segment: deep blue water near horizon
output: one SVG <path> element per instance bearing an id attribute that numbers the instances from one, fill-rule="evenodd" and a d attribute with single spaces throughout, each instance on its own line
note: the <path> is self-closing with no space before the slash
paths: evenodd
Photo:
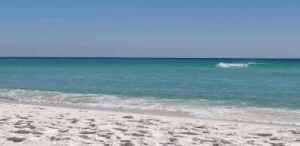
<path id="1" fill-rule="evenodd" d="M 300 109 L 300 59 L 210 59 L 148 58 L 0 58 L 0 98 L 7 100 L 21 100 L 35 102 L 42 100 L 50 102 L 58 100 L 61 102 L 89 102 L 102 104 L 108 101 L 112 103 L 117 100 L 123 104 L 128 104 L 129 100 L 133 104 L 138 104 L 147 102 L 152 103 L 167 102 L 177 105 L 192 105 L 196 106 L 205 103 L 217 105 L 236 106 Z M 133 101 L 143 100 L 139 102 Z"/>

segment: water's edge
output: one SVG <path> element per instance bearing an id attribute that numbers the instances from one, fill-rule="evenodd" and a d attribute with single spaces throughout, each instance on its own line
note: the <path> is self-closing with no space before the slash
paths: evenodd
<path id="1" fill-rule="evenodd" d="M 128 114 L 132 113 L 135 114 L 139 114 L 153 116 L 173 117 L 178 118 L 185 118 L 190 119 L 214 121 L 223 122 L 245 123 L 248 124 L 267 125 L 277 126 L 294 127 L 300 127 L 300 125 L 298 124 L 294 124 L 274 123 L 258 122 L 252 121 L 232 120 L 221 119 L 207 118 L 203 118 L 205 117 L 198 118 L 182 113 L 167 111 L 161 111 L 155 110 L 157 111 L 151 110 L 134 110 L 119 108 L 120 109 L 112 108 L 92 107 L 87 106 L 83 105 L 70 105 L 64 104 L 66 105 L 58 104 L 41 104 L 26 102 L 20 102 L 4 100 L 0 100 L 0 104 L 17 104 L 33 106 L 38 106 L 56 108 L 56 107 L 61 108 L 67 108 L 74 109 L 87 110 L 100 111 L 107 112 L 124 113 Z"/>
<path id="2" fill-rule="evenodd" d="M 164 103 L 157 100 L 140 100 L 134 101 L 137 99 L 120 99 L 113 96 L 96 96 L 97 102 L 90 99 L 85 99 L 91 103 L 87 103 L 83 102 L 86 97 L 94 97 L 95 95 L 84 96 L 81 94 L 64 94 L 57 92 L 33 91 L 22 90 L 18 89 L 8 96 L 4 94 L 0 95 L 0 102 L 36 105 L 59 107 L 75 108 L 96 110 L 120 112 L 125 112 L 145 114 L 167 116 L 172 116 L 199 119 L 218 120 L 225 121 L 240 122 L 262 124 L 300 126 L 300 110 L 296 110 L 275 108 L 266 108 L 250 107 L 220 106 L 205 104 L 196 107 L 186 105 L 184 106 L 179 103 Z M 71 100 L 65 101 L 59 98 L 71 98 Z M 76 99 L 80 99 L 77 102 Z"/>

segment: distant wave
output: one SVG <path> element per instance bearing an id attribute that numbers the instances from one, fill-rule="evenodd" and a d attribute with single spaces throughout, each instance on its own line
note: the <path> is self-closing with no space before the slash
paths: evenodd
<path id="1" fill-rule="evenodd" d="M 227 63 L 221 62 L 216 65 L 216 66 L 220 68 L 247 68 L 252 64 L 257 64 L 255 63 Z"/>

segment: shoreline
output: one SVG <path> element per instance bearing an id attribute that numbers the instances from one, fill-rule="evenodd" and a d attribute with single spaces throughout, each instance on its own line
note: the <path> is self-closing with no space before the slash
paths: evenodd
<path id="1" fill-rule="evenodd" d="M 4 145 L 38 145 L 42 142 L 45 145 L 57 145 L 61 144 L 70 145 L 112 145 L 112 144 L 125 146 L 142 145 L 209 145 L 215 144 L 224 145 L 284 145 L 288 144 L 293 145 L 300 145 L 300 128 L 295 126 L 249 123 L 234 121 L 226 121 L 173 116 L 159 115 L 118 111 L 111 111 L 105 110 L 80 108 L 43 105 L 38 105 L 14 103 L 0 102 L 0 143 Z"/>
<path id="2" fill-rule="evenodd" d="M 133 114 L 137 114 L 153 116 L 171 117 L 180 118 L 186 118 L 196 120 L 221 121 L 219 122 L 233 122 L 249 124 L 268 125 L 280 126 L 295 127 L 300 127 L 299 123 L 276 123 L 272 121 L 257 121 L 243 120 L 225 119 L 217 118 L 201 117 L 197 117 L 190 115 L 191 114 L 187 112 L 175 111 L 156 110 L 146 109 L 148 110 L 141 109 L 137 109 L 117 108 L 96 107 L 95 107 L 82 104 L 63 104 L 43 103 L 23 102 L 0 100 L 0 105 L 1 103 L 16 104 L 26 105 L 39 106 L 51 107 L 66 108 L 74 109 L 89 110 L 97 111 L 110 112 L 124 113 Z M 263 114 L 265 113 L 260 113 Z"/>
<path id="3" fill-rule="evenodd" d="M 117 95 L 97 94 L 67 93 L 55 91 L 32 90 L 22 89 L 2 89 L 0 102 L 2 101 L 11 103 L 16 103 L 38 105 L 47 105 L 59 107 L 68 107 L 89 109 L 105 111 L 117 111 L 135 113 L 182 117 L 187 117 L 201 119 L 206 119 L 226 121 L 244 122 L 248 123 L 265 124 L 300 126 L 300 109 L 294 109 L 278 107 L 265 107 L 245 105 L 236 105 L 218 104 L 204 100 L 197 102 L 194 104 L 189 101 L 183 103 L 176 101 L 167 101 L 154 98 L 123 98 Z"/>
<path id="4" fill-rule="evenodd" d="M 137 109 L 117 108 L 96 107 L 95 107 L 82 104 L 63 104 L 43 103 L 23 102 L 0 100 L 0 105 L 1 103 L 16 104 L 26 105 L 39 106 L 51 107 L 64 108 L 76 109 L 87 110 L 99 111 L 108 112 L 115 112 L 120 113 L 137 114 L 153 116 L 173 117 L 178 118 L 186 118 L 196 120 L 207 120 L 225 122 L 234 122 L 250 124 L 269 125 L 279 126 L 296 127 L 300 127 L 300 125 L 299 124 L 291 123 L 278 123 L 271 121 L 259 121 L 241 120 L 225 119 L 217 118 L 201 117 L 197 117 L 190 115 L 191 114 L 187 112 L 175 111 L 153 110 L 149 109 L 146 110 L 142 109 Z"/>

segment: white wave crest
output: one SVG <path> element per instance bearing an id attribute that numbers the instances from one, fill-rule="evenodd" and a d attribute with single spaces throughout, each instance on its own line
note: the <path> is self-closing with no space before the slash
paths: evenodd
<path id="1" fill-rule="evenodd" d="M 254 64 L 256 63 L 227 63 L 221 62 L 216 65 L 216 66 L 220 68 L 247 68 L 250 66 L 248 65 Z"/>

